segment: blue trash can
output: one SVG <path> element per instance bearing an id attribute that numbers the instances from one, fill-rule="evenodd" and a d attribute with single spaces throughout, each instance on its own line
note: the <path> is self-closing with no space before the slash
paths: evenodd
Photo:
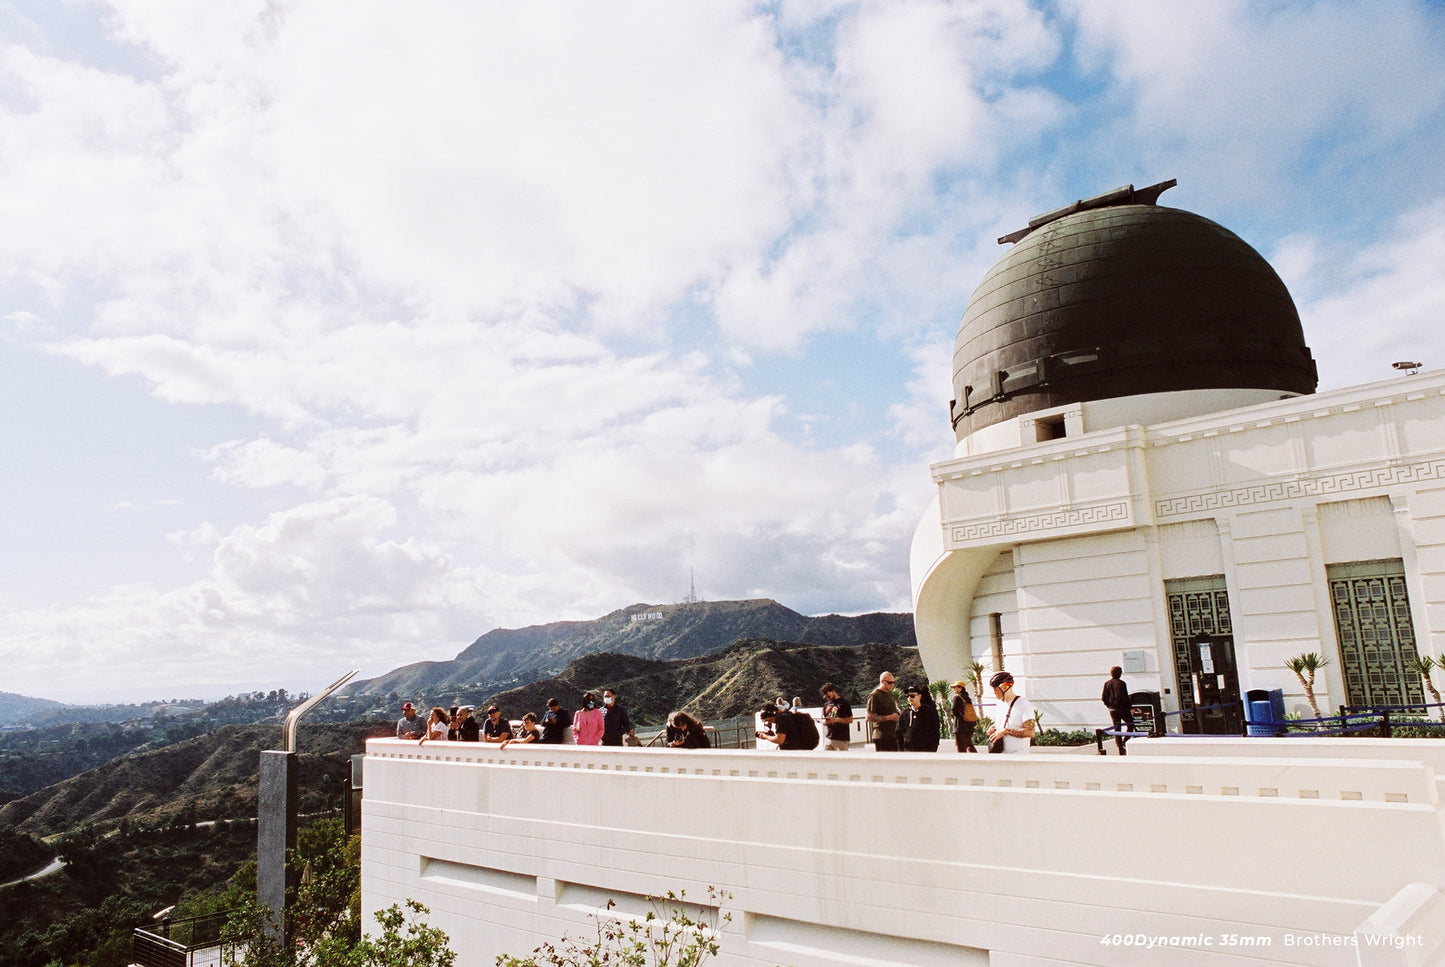
<path id="1" fill-rule="evenodd" d="M 1247 723 L 1246 734 L 1250 736 L 1278 736 L 1284 732 L 1284 725 L 1274 723 L 1282 723 L 1284 714 L 1282 690 L 1251 689 L 1247 693 L 1244 705 Z"/>

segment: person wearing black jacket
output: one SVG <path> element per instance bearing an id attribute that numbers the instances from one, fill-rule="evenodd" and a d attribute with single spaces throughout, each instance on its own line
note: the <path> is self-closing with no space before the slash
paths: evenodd
<path id="1" fill-rule="evenodd" d="M 1114 730 L 1119 730 L 1122 723 L 1127 723 L 1127 731 L 1133 731 L 1134 725 L 1129 689 L 1122 679 L 1122 667 L 1113 665 L 1110 672 L 1111 677 L 1105 684 L 1100 698 L 1110 712 Z M 1115 739 L 1119 755 L 1125 755 L 1125 737 L 1116 734 Z"/>
<path id="2" fill-rule="evenodd" d="M 756 731 L 757 737 L 773 743 L 782 751 L 809 751 L 818 747 L 819 735 L 809 713 L 780 709 L 771 703 L 764 706 L 759 714 L 768 731 Z"/>
<path id="3" fill-rule="evenodd" d="M 669 747 L 692 749 L 704 749 L 711 748 L 711 743 L 701 722 L 682 711 L 674 711 L 670 717 L 666 729 L 666 742 Z"/>
<path id="4" fill-rule="evenodd" d="M 472 714 L 473 710 L 472 706 L 461 706 L 458 711 L 458 721 L 456 730 L 459 741 L 468 742 L 478 742 L 480 738 L 479 726 Z"/>
<path id="5" fill-rule="evenodd" d="M 551 744 L 564 744 L 570 731 L 572 717 L 570 712 L 562 708 L 558 699 L 550 698 L 547 704 L 547 710 L 542 719 L 541 724 L 542 737 L 541 742 Z"/>
<path id="6" fill-rule="evenodd" d="M 604 730 L 601 742 L 602 746 L 624 746 L 626 736 L 631 736 L 633 745 L 637 744 L 634 728 L 625 708 L 618 703 L 615 691 L 609 687 L 603 691 L 604 711 Z"/>
<path id="7" fill-rule="evenodd" d="M 906 693 L 909 707 L 907 728 L 903 736 L 903 751 L 924 752 L 936 752 L 939 746 L 940 734 L 940 724 L 937 707 L 932 697 L 925 688 L 914 686 L 907 689 Z"/>

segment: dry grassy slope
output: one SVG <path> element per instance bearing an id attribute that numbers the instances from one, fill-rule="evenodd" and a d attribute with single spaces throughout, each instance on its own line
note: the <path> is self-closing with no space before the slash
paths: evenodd
<path id="1" fill-rule="evenodd" d="M 482 704 L 496 703 L 515 719 L 528 710 L 541 713 L 548 698 L 557 697 L 567 708 L 577 708 L 584 693 L 614 686 L 636 724 L 661 724 L 673 709 L 684 709 L 706 720 L 727 718 L 750 711 L 778 696 L 801 696 L 807 705 L 819 704 L 819 689 L 824 682 L 833 681 L 859 708 L 884 669 L 894 671 L 904 684 L 924 679 L 916 649 L 885 644 L 829 647 L 759 639 L 744 639 L 715 654 L 675 661 L 662 661 L 618 655 L 591 655 L 570 664 L 561 675 L 489 697 Z"/>
<path id="2" fill-rule="evenodd" d="M 188 813 L 195 820 L 254 817 L 256 806 L 259 755 L 262 750 L 281 747 L 280 725 L 224 726 L 204 735 L 153 751 L 127 756 L 63 781 L 0 807 L 0 825 L 32 835 L 47 835 L 97 822 L 125 818 L 134 823 L 154 824 Z M 300 729 L 299 756 L 303 811 L 338 801 L 338 779 L 346 774 L 350 755 L 362 752 L 367 736 L 390 733 L 390 724 L 355 722 L 304 726 Z"/>
<path id="3" fill-rule="evenodd" d="M 520 629 L 497 629 L 482 636 L 452 661 L 414 663 L 352 687 L 357 691 L 384 694 L 394 691 L 406 697 L 434 701 L 455 691 L 486 689 L 494 684 L 562 676 L 569 662 L 590 654 L 630 655 L 645 658 L 675 660 L 711 654 L 742 638 L 759 638 L 824 645 L 856 645 L 873 641 L 906 646 L 916 645 L 910 614 L 876 613 L 853 617 L 833 615 L 809 618 L 768 599 L 668 605 L 633 605 L 592 621 L 557 622 Z M 638 614 L 661 615 L 644 620 L 632 620 Z"/>

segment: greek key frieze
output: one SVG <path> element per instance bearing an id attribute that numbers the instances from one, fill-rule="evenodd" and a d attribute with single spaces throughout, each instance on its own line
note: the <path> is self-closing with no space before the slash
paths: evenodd
<path id="1" fill-rule="evenodd" d="M 1095 525 L 1125 522 L 1130 521 L 1129 502 L 1123 499 L 1113 502 L 1030 514 L 1012 515 L 998 519 L 978 520 L 950 525 L 950 542 L 957 544 L 1012 538 L 1022 535 L 1054 530 L 1070 529 Z"/>
<path id="2" fill-rule="evenodd" d="M 1445 479 L 1445 459 L 1411 464 L 1366 468 L 1331 474 L 1321 474 L 1289 480 L 1268 481 L 1243 487 L 1215 490 L 1161 499 L 1155 502 L 1155 515 L 1159 518 L 1196 515 L 1200 513 L 1254 504 L 1351 493 L 1412 483 Z"/>

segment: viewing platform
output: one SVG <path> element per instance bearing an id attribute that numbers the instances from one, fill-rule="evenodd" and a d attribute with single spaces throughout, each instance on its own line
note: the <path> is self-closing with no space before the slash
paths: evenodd
<path id="1" fill-rule="evenodd" d="M 595 933 L 589 917 L 613 900 L 613 916 L 645 915 L 649 897 L 684 890 L 690 900 L 705 899 L 711 886 L 729 893 L 719 965 L 892 965 L 1199 964 L 1420 965 L 1438 963 L 1445 951 L 1445 819 L 1441 807 L 1445 745 L 1436 740 L 1299 739 L 1133 740 L 1128 757 L 1059 753 L 1014 756 L 645 749 L 369 741 L 365 763 L 362 854 L 364 915 L 411 897 L 431 908 L 430 922 L 448 932 L 461 963 L 490 964 L 497 953 L 526 954 L 542 942 Z"/>

